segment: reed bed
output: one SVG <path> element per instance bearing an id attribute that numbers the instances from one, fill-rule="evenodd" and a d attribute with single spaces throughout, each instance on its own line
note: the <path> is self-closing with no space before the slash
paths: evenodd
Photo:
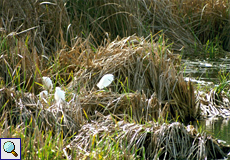
<path id="1" fill-rule="evenodd" d="M 110 43 L 105 47 L 100 47 L 97 53 L 91 59 L 89 58 L 82 62 L 78 60 L 79 65 L 85 67 L 78 68 L 74 76 L 74 80 L 69 84 L 69 88 L 77 90 L 81 93 L 87 94 L 93 92 L 91 97 L 100 96 L 101 94 L 93 93 L 96 89 L 96 85 L 103 74 L 111 73 L 117 77 L 109 89 L 113 92 L 122 94 L 123 93 L 132 93 L 137 92 L 142 93 L 146 98 L 140 101 L 147 101 L 147 100 L 156 102 L 156 108 L 164 113 L 164 117 L 169 114 L 171 119 L 177 119 L 178 115 L 180 115 L 179 119 L 185 121 L 193 119 L 199 116 L 198 108 L 196 108 L 195 104 L 194 89 L 190 82 L 188 83 L 185 82 L 181 73 L 176 70 L 179 69 L 180 62 L 179 55 L 174 55 L 168 50 L 166 46 L 162 46 L 157 43 L 152 43 L 148 40 L 134 36 L 130 36 L 119 40 L 117 39 Z M 88 107 L 91 104 L 100 104 L 100 101 L 93 103 L 90 99 Z M 88 57 L 92 56 L 92 52 L 91 50 Z M 97 100 L 101 100 L 99 98 L 91 98 Z M 141 104 L 141 102 L 139 107 L 144 108 Z M 70 54 L 74 53 L 71 49 Z M 101 104 L 107 106 L 104 102 Z M 102 95 L 106 96 L 106 93 Z M 87 108 L 93 108 L 92 106 Z"/>
<path id="2" fill-rule="evenodd" d="M 210 137 L 205 134 L 198 134 L 194 127 L 192 131 L 191 126 L 185 127 L 183 124 L 176 122 L 169 124 L 158 125 L 157 123 L 149 123 L 148 125 L 144 125 L 132 123 L 128 123 L 124 121 L 114 121 L 110 115 L 101 117 L 96 121 L 82 126 L 80 133 L 71 142 L 64 150 L 67 159 L 72 159 L 72 155 L 82 159 L 86 158 L 97 159 L 100 157 L 99 152 L 95 152 L 95 154 L 90 154 L 90 150 L 93 150 L 93 148 L 97 148 L 98 145 L 105 146 L 108 141 L 112 139 L 110 143 L 111 147 L 107 148 L 101 148 L 106 150 L 106 152 L 110 152 L 114 143 L 118 143 L 118 145 L 124 153 L 118 158 L 125 159 L 132 157 L 137 157 L 147 159 L 203 159 L 222 158 L 227 156 L 222 150 L 229 150 L 229 147 L 225 147 L 218 143 Z"/>
<path id="3" fill-rule="evenodd" d="M 16 126 L 20 125 L 23 128 L 27 128 L 28 134 L 32 134 L 35 128 L 39 128 L 39 130 L 44 132 L 51 131 L 55 134 L 61 133 L 65 136 L 69 136 L 72 135 L 80 129 L 83 119 L 78 101 L 76 96 L 73 96 L 69 102 L 64 102 L 58 105 L 56 102 L 42 99 L 42 100 L 33 94 L 20 92 L 14 90 L 10 90 L 6 88 L 2 88 L 0 93 L 2 98 L 1 104 L 2 108 L 1 113 L 1 121 L 6 125 L 5 127 L 9 125 Z M 30 123 L 32 123 L 28 129 L 27 126 Z"/>
<path id="4" fill-rule="evenodd" d="M 67 58 L 63 58 L 63 62 L 61 66 L 55 65 L 55 57 L 59 57 L 61 53 L 71 50 L 77 43 L 86 42 L 90 44 L 85 51 L 86 56 L 83 57 L 87 59 L 89 55 L 88 50 L 92 47 L 96 49 L 106 45 L 105 39 L 113 41 L 119 35 L 121 38 L 130 36 L 135 34 L 139 37 L 146 37 L 150 34 L 164 33 L 166 41 L 166 46 L 172 43 L 171 50 L 175 53 L 179 53 L 193 57 L 200 56 L 207 58 L 214 58 L 222 53 L 226 54 L 221 48 L 228 50 L 229 39 L 228 35 L 229 31 L 229 26 L 228 1 L 211 1 L 207 0 L 202 3 L 198 1 L 186 1 L 180 2 L 176 1 L 156 0 L 147 0 L 143 1 L 139 0 L 128 0 L 124 1 L 102 0 L 95 2 L 93 0 L 87 1 L 75 1 L 69 0 L 64 3 L 64 1 L 38 1 L 32 0 L 21 1 L 9 0 L 11 1 L 2 0 L 0 10 L 2 17 L 0 24 L 1 51 L 5 55 L 0 59 L 1 65 L 0 70 L 5 84 L 11 81 L 10 75 L 16 70 L 21 72 L 20 78 L 26 80 L 26 90 L 38 94 L 40 87 L 33 83 L 34 81 L 39 82 L 41 75 L 46 76 L 52 76 L 54 80 L 59 72 L 66 82 L 69 83 L 71 74 L 65 73 L 66 69 L 73 73 L 76 66 L 81 67 L 77 64 L 76 57 L 72 56 L 70 60 Z"/>
<path id="5" fill-rule="evenodd" d="M 203 46 L 208 42 L 216 44 L 229 51 L 229 36 L 225 36 L 230 32 L 229 23 L 229 2 L 225 0 L 221 2 L 217 0 L 212 1 L 206 0 L 201 3 L 199 0 L 191 1 L 187 0 L 183 1 L 151 0 L 128 0 L 124 1 L 120 0 L 100 0 L 96 2 L 92 0 L 86 1 L 75 1 L 71 0 L 63 1 L 42 1 L 28 0 L 24 1 L 4 0 L 1 3 L 1 12 L 3 19 L 0 21 L 1 29 L 7 36 L 14 35 L 20 37 L 29 36 L 28 43 L 29 48 L 35 50 L 40 54 L 49 55 L 61 49 L 74 45 L 77 37 L 87 37 L 91 34 L 95 37 L 98 47 L 104 39 L 110 37 L 113 41 L 118 35 L 123 38 L 136 34 L 140 37 L 142 36 L 147 37 L 150 32 L 154 34 L 161 31 L 169 38 L 169 43 L 174 43 L 173 48 L 174 52 L 179 51 L 184 48 L 184 54 L 195 53 L 202 50 Z M 31 46 L 36 46 L 35 48 Z"/>
<path id="6" fill-rule="evenodd" d="M 198 118 L 205 112 L 199 104 L 195 102 L 194 89 L 191 82 L 185 82 L 180 71 L 180 59 L 177 54 L 172 54 L 163 41 L 156 40 L 150 35 L 150 39 L 134 36 L 132 36 L 110 42 L 104 47 L 102 46 L 96 50 L 89 48 L 85 51 L 80 48 L 86 48 L 91 44 L 85 43 L 78 43 L 69 51 L 63 50 L 58 58 L 60 61 L 60 66 L 65 65 L 65 58 L 68 59 L 67 64 L 69 64 L 73 61 L 72 67 L 75 68 L 72 80 L 65 88 L 67 95 L 67 101 L 60 103 L 55 102 L 51 93 L 46 99 L 39 98 L 32 93 L 25 92 L 16 88 L 1 88 L 1 94 L 2 116 L 1 121 L 5 122 L 3 128 L 9 125 L 26 127 L 27 123 L 31 123 L 27 133 L 29 135 L 34 132 L 34 128 L 38 128 L 42 132 L 52 131 L 52 135 L 61 134 L 66 137 L 76 134 L 73 138 L 81 141 L 79 146 L 77 144 L 77 156 L 92 156 L 91 152 L 89 148 L 93 149 L 97 142 L 101 144 L 106 140 L 95 134 L 91 135 L 87 127 L 95 131 L 97 127 L 102 128 L 99 133 L 108 135 L 106 131 L 111 132 L 114 137 L 110 136 L 125 153 L 127 159 L 140 157 L 161 159 L 191 157 L 191 159 L 201 158 L 225 157 L 229 149 L 219 145 L 210 137 L 203 135 L 199 135 L 194 129 L 190 134 L 186 129 L 179 121 L 185 123 Z M 103 74 L 112 73 L 115 77 L 115 81 L 107 88 L 103 90 L 98 90 L 95 86 Z M 91 137 L 95 135 L 98 139 L 91 144 Z M 167 124 L 162 124 L 166 121 L 170 122 L 177 121 L 177 123 Z M 67 149 L 65 154 L 68 157 L 69 150 Z M 106 117 L 106 119 L 100 121 L 101 117 Z M 131 128 L 126 131 L 126 129 L 129 125 Z M 106 129 L 107 124 L 111 127 Z M 79 147 L 82 152 L 78 152 Z M 96 151 L 95 156 L 99 156 Z M 118 125 L 122 124 L 117 127 L 112 125 Z M 157 121 L 160 123 L 152 123 Z M 102 126 L 94 126 L 98 124 Z M 131 151 L 135 151 L 134 155 Z"/>
<path id="7" fill-rule="evenodd" d="M 198 102 L 197 104 L 201 110 L 202 118 L 213 117 L 218 117 L 227 118 L 229 115 L 230 117 L 229 102 L 229 97 L 225 94 L 227 93 L 222 92 L 218 94 L 218 92 L 216 92 L 216 89 L 211 89 L 209 93 L 201 92 L 203 91 L 198 91 L 197 98 Z"/>

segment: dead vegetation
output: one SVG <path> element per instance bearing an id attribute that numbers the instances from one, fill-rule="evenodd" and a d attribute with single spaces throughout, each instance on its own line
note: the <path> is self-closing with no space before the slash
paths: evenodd
<path id="1" fill-rule="evenodd" d="M 166 45 L 173 43 L 171 48 L 174 52 L 192 55 L 193 52 L 199 55 L 206 53 L 202 49 L 204 44 L 208 44 L 205 49 L 213 47 L 211 45 L 218 46 L 222 45 L 228 51 L 229 38 L 228 36 L 229 30 L 229 24 L 228 3 L 225 1 L 211 1 L 207 0 L 202 3 L 198 1 L 182 1 L 184 2 L 162 0 L 158 1 L 147 0 L 143 1 L 137 0 L 120 0 L 115 2 L 110 0 L 102 0 L 95 2 L 93 0 L 87 1 L 75 1 L 69 0 L 64 3 L 64 1 L 47 1 L 47 2 L 31 0 L 21 1 L 9 0 L 2 0 L 1 5 L 0 12 L 2 16 L 0 23 L 1 43 L 1 49 L 4 56 L 0 58 L 1 66 L 0 71 L 2 75 L 4 83 L 12 81 L 7 69 L 12 73 L 16 70 L 21 72 L 21 79 L 25 78 L 26 84 L 26 90 L 38 94 L 39 88 L 33 81 L 39 82 L 41 75 L 46 76 L 54 76 L 51 78 L 56 79 L 57 73 L 61 74 L 64 81 L 71 82 L 70 75 L 66 73 L 66 69 L 70 74 L 76 67 L 82 67 L 77 64 L 75 54 L 69 59 L 62 57 L 63 63 L 59 66 L 52 66 L 54 63 L 54 57 L 58 57 L 64 51 L 69 51 L 77 44 L 82 43 L 83 47 L 79 50 L 80 54 L 84 52 L 85 56 L 83 61 L 93 55 L 87 51 L 92 47 L 95 49 L 108 43 L 103 43 L 105 38 L 114 40 L 118 35 L 121 37 L 128 37 L 135 34 L 139 37 L 147 37 L 150 33 L 155 34 L 160 31 L 165 34 L 165 39 L 169 39 Z M 216 55 L 222 53 L 220 48 L 212 54 Z M 84 42 L 90 43 L 92 44 L 84 46 Z"/>
<path id="2" fill-rule="evenodd" d="M 11 125 L 15 126 L 20 125 L 23 129 L 27 128 L 29 132 L 28 134 L 32 134 L 34 129 L 37 128 L 44 132 L 49 131 L 53 131 L 53 134 L 61 133 L 65 136 L 72 135 L 79 130 L 83 122 L 83 119 L 80 107 L 76 96 L 72 97 L 71 101 L 61 103 L 60 105 L 55 102 L 51 98 L 46 101 L 40 99 L 33 94 L 20 92 L 13 89 L 2 88 L 0 93 L 1 93 L 2 100 L 0 105 L 4 107 L 1 108 L 1 121 L 3 121 L 5 126 Z M 27 126 L 30 121 L 31 125 Z"/>
<path id="3" fill-rule="evenodd" d="M 171 124 L 167 124 L 159 125 L 155 123 L 150 123 L 147 125 L 143 125 L 132 123 L 128 123 L 124 121 L 114 121 L 110 115 L 106 117 L 102 116 L 97 121 L 84 125 L 79 132 L 81 133 L 74 137 L 76 138 L 63 150 L 68 159 L 72 159 L 72 155 L 76 155 L 77 157 L 82 159 L 87 158 L 98 159 L 100 156 L 100 150 L 97 150 L 97 145 L 102 146 L 101 150 L 106 150 L 106 152 L 112 152 L 113 146 L 114 145 L 118 144 L 123 152 L 119 158 L 122 159 L 129 159 L 132 157 L 136 157 L 147 159 L 206 159 L 219 158 L 226 157 L 226 154 L 221 150 L 228 150 L 230 149 L 219 144 L 210 137 L 205 134 L 199 134 L 194 130 L 189 130 L 189 126 L 185 127 L 182 123 L 175 122 Z M 109 148 L 102 148 L 106 146 L 106 145 L 102 143 L 106 143 L 111 140 Z M 95 148 L 95 154 L 89 154 L 89 150 L 94 150 L 91 148 Z"/>
<path id="4" fill-rule="evenodd" d="M 188 0 L 180 1 L 175 0 L 171 1 L 163 0 L 125 0 L 127 1 L 119 0 L 115 2 L 112 0 L 100 0 L 96 2 L 94 0 L 84 1 L 75 1 L 71 0 L 65 1 L 44 1 L 27 0 L 23 1 L 7 0 L 1 1 L 1 14 L 3 18 L 0 22 L 1 29 L 8 35 L 15 35 L 19 37 L 28 36 L 28 42 L 30 50 L 36 50 L 36 53 L 48 55 L 54 53 L 60 49 L 67 48 L 74 45 L 76 40 L 76 36 L 85 38 L 92 34 L 95 39 L 96 44 L 100 45 L 104 38 L 109 37 L 114 39 L 118 36 L 125 37 L 135 34 L 140 37 L 142 36 L 147 37 L 151 31 L 153 34 L 162 31 L 173 45 L 174 52 L 179 50 L 185 48 L 185 54 L 194 53 L 209 41 L 220 38 L 222 44 L 224 49 L 228 50 L 229 38 L 228 34 L 230 30 L 229 25 L 228 1 L 206 0 L 201 3 L 199 0 L 192 1 Z M 197 45 L 195 50 L 193 45 Z"/>
<path id="5" fill-rule="evenodd" d="M 198 91 L 197 97 L 198 103 L 197 103 L 202 111 L 201 112 L 202 116 L 201 116 L 202 118 L 213 117 L 217 117 L 228 118 L 226 117 L 230 116 L 229 103 L 230 105 L 228 94 L 227 96 L 224 92 L 218 93 L 217 90 L 213 89 L 208 93 L 205 93 L 201 91 Z"/>
<path id="6" fill-rule="evenodd" d="M 93 109 L 90 104 L 97 104 L 97 107 L 101 105 L 108 109 L 106 104 L 110 104 L 113 106 L 115 102 L 119 105 L 125 106 L 123 112 L 128 108 L 130 104 L 135 108 L 140 108 L 140 111 L 148 108 L 150 113 L 146 113 L 145 117 L 152 112 L 157 114 L 149 117 L 156 119 L 161 115 L 165 119 L 167 114 L 170 119 L 177 119 L 180 114 L 179 120 L 186 121 L 199 117 L 199 110 L 195 106 L 195 100 L 193 86 L 189 83 L 185 82 L 181 73 L 176 70 L 180 64 L 180 61 L 178 55 L 174 55 L 164 46 L 160 46 L 156 43 L 152 44 L 148 41 L 142 38 L 139 38 L 135 36 L 131 36 L 119 40 L 117 39 L 104 47 L 100 47 L 98 51 L 92 59 L 88 58 L 87 61 L 82 63 L 78 60 L 79 65 L 83 67 L 76 71 L 74 80 L 69 84 L 69 88 L 80 88 L 79 93 L 87 93 L 87 97 L 93 97 L 87 102 L 88 98 L 84 98 L 89 108 Z M 101 76 L 108 73 L 111 73 L 117 77 L 113 84 L 110 88 L 112 92 L 123 94 L 124 95 L 104 93 L 104 94 L 89 92 L 95 90 L 95 86 Z M 134 98 L 130 97 L 125 100 L 125 93 L 136 92 L 138 92 Z M 102 100 L 106 103 L 101 103 L 100 99 L 105 97 L 109 97 Z M 92 55 L 92 51 L 87 53 Z M 71 49 L 70 54 L 74 53 Z M 156 113 L 158 109 L 160 113 Z M 119 97 L 118 103 L 116 101 Z M 66 57 L 69 54 L 65 54 Z M 142 112 L 136 111 L 136 112 L 140 113 Z"/>

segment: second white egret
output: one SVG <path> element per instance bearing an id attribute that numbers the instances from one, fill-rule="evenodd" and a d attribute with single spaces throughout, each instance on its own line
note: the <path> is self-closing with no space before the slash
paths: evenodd
<path id="1" fill-rule="evenodd" d="M 64 102 L 65 100 L 65 92 L 63 90 L 62 91 L 60 87 L 56 87 L 54 97 L 57 102 L 58 102 L 62 99 Z"/>
<path id="2" fill-rule="evenodd" d="M 113 74 L 105 74 L 101 79 L 97 85 L 98 88 L 101 89 L 102 89 L 110 85 L 114 79 L 114 78 Z"/>
<path id="3" fill-rule="evenodd" d="M 44 88 L 48 90 L 49 91 L 51 91 L 53 89 L 53 85 L 51 79 L 48 77 L 42 77 L 42 82 L 44 86 Z"/>

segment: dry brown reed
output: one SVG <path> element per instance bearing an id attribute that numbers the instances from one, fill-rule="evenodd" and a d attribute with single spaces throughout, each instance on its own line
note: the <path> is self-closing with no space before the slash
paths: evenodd
<path id="1" fill-rule="evenodd" d="M 84 1 L 77 1 L 69 0 L 64 3 L 64 1 L 46 1 L 46 2 L 31 0 L 22 1 L 8 0 L 1 1 L 1 9 L 2 19 L 0 25 L 6 33 L 8 35 L 13 32 L 20 37 L 26 34 L 31 37 L 28 42 L 30 46 L 36 46 L 36 51 L 40 54 L 51 54 L 63 48 L 67 48 L 75 43 L 76 37 L 87 37 L 91 34 L 95 37 L 97 44 L 101 44 L 102 40 L 108 35 L 114 40 L 118 35 L 122 37 L 126 37 L 135 34 L 146 37 L 151 32 L 154 34 L 162 30 L 174 45 L 173 49 L 178 50 L 182 48 L 189 49 L 190 53 L 194 52 L 194 43 L 199 48 L 201 44 L 205 44 L 209 40 L 213 40 L 218 36 L 223 42 L 225 47 L 228 47 L 229 39 L 226 33 L 229 33 L 229 2 L 214 0 L 213 1 L 207 0 L 201 2 L 198 0 L 193 1 L 185 0 L 187 1 L 149 0 L 116 0 L 100 0 L 95 2 L 94 0 Z"/>
<path id="2" fill-rule="evenodd" d="M 82 150 L 86 151 L 91 145 L 84 131 L 90 126 L 94 131 L 94 123 L 106 126 L 110 123 L 112 119 L 117 119 L 118 123 L 127 124 L 124 120 L 126 118 L 138 123 L 146 123 L 150 121 L 162 119 L 167 120 L 179 120 L 185 122 L 198 118 L 200 114 L 199 105 L 195 105 L 194 90 L 192 84 L 184 81 L 183 76 L 179 71 L 180 60 L 178 55 L 173 55 L 168 48 L 164 45 L 164 41 L 160 44 L 156 42 L 150 42 L 149 38 L 146 39 L 135 36 L 130 36 L 119 40 L 119 38 L 94 51 L 90 46 L 90 42 L 79 39 L 75 45 L 70 51 L 62 50 L 59 57 L 60 65 L 70 65 L 73 61 L 72 68 L 69 72 L 75 72 L 74 79 L 67 87 L 73 94 L 68 97 L 68 101 L 58 104 L 53 101 L 52 95 L 46 100 L 39 99 L 31 93 L 27 93 L 16 91 L 15 88 L 9 89 L 5 88 L 1 89 L 1 104 L 3 107 L 1 120 L 6 124 L 22 125 L 24 128 L 29 121 L 32 127 L 27 129 L 32 133 L 34 128 L 38 128 L 42 131 L 47 131 L 52 130 L 53 134 L 58 133 L 62 133 L 66 136 L 78 133 L 77 137 L 82 138 L 82 145 L 88 146 Z M 200 136 L 195 138 L 190 136 L 198 134 L 195 132 L 189 136 L 183 125 L 179 123 L 174 123 L 170 125 L 156 126 L 150 128 L 134 124 L 126 125 L 131 128 L 127 130 L 127 135 L 122 132 L 119 136 L 118 142 L 122 144 L 125 137 L 129 139 L 123 142 L 128 142 L 128 147 L 127 151 L 129 156 L 133 157 L 130 152 L 134 148 L 139 150 L 138 153 L 141 157 L 144 153 L 142 149 L 145 148 L 145 157 L 158 158 L 153 156 L 169 158 L 181 158 L 189 156 L 193 158 L 214 157 L 222 157 L 225 155 L 218 145 L 214 143 L 212 139 Z M 97 90 L 95 85 L 105 73 L 111 73 L 118 77 L 108 89 L 102 90 Z M 100 118 L 107 115 L 107 120 L 100 124 Z M 182 144 L 190 144 L 191 147 L 180 146 Z M 111 133 L 115 132 L 114 126 L 111 126 Z M 117 128 L 128 128 L 121 125 Z M 135 134 L 133 139 L 129 138 Z M 167 145 L 166 149 L 161 147 Z M 78 91 L 78 96 L 76 96 L 76 91 Z M 104 132 L 103 128 L 100 133 Z M 92 123 L 86 123 L 87 121 Z"/>
<path id="3" fill-rule="evenodd" d="M 210 40 L 214 39 L 218 37 L 222 40 L 224 44 L 224 48 L 228 47 L 226 43 L 229 43 L 229 37 L 225 35 L 230 32 L 229 31 L 229 15 L 230 17 L 228 10 L 229 5 L 229 1 L 224 1 L 212 0 L 214 1 L 206 0 L 202 1 L 202 3 L 198 0 L 191 1 L 187 0 L 186 0 L 182 3 L 174 1 L 176 2 L 174 3 L 178 3 L 179 9 L 175 10 L 176 14 L 183 16 L 184 20 L 189 24 L 198 38 L 203 44 Z"/>
<path id="4" fill-rule="evenodd" d="M 224 147 L 218 143 L 210 137 L 205 134 L 197 134 L 197 132 L 190 133 L 183 124 L 176 122 L 171 124 L 167 124 L 159 125 L 155 123 L 150 123 L 147 125 L 143 125 L 132 123 L 128 123 L 124 121 L 114 121 L 110 115 L 105 117 L 104 116 L 100 117 L 97 121 L 84 125 L 79 132 L 80 133 L 75 138 L 64 150 L 65 155 L 69 160 L 74 155 L 79 158 L 85 158 L 90 157 L 95 159 L 99 158 L 98 152 L 95 152 L 95 154 L 90 154 L 93 148 L 97 148 L 97 145 L 103 146 L 103 143 L 108 143 L 109 140 L 112 139 L 111 146 L 108 148 L 103 148 L 109 153 L 113 145 L 118 143 L 123 153 L 120 158 L 132 157 L 136 157 L 148 159 L 199 159 L 222 158 L 227 156 L 222 150 L 223 149 L 230 150 L 230 147 Z"/>
<path id="5" fill-rule="evenodd" d="M 57 49 L 64 48 L 64 40 L 63 32 L 64 32 L 63 28 L 68 26 L 69 22 L 68 16 L 63 1 L 58 1 L 55 3 L 50 2 L 44 3 L 46 2 L 32 0 L 18 1 L 12 0 L 8 1 L 4 0 L 1 3 L 1 9 L 2 19 L 0 23 L 1 27 L 3 27 L 6 35 L 10 36 L 16 36 L 17 38 L 24 37 L 28 37 L 28 49 L 34 49 L 40 54 L 44 54 L 46 55 L 56 51 Z"/>
<path id="6" fill-rule="evenodd" d="M 36 84 L 34 84 L 34 81 L 39 82 L 38 77 L 40 77 L 38 68 L 39 68 L 43 69 L 42 65 L 42 61 L 40 61 L 42 56 L 39 56 L 35 50 L 34 49 L 32 54 L 28 48 L 25 44 L 26 38 L 24 37 L 18 39 L 11 37 L 5 37 L 1 39 L 1 44 L 2 46 L 1 51 L 0 65 L 1 63 L 0 70 L 0 77 L 2 77 L 2 83 L 7 85 L 7 87 L 16 87 L 14 86 L 20 87 L 26 89 L 26 90 L 34 93 L 38 93 L 38 89 L 40 87 Z"/>
<path id="7" fill-rule="evenodd" d="M 110 0 L 102 0 L 96 2 L 92 1 L 88 1 L 85 3 L 78 1 L 75 5 L 72 1 L 72 7 L 77 6 L 84 8 L 78 12 L 73 12 L 77 15 L 81 15 L 83 10 L 86 14 L 85 19 L 90 25 L 89 29 L 85 32 L 93 31 L 93 35 L 98 39 L 102 39 L 103 35 L 107 32 L 111 34 L 112 39 L 116 38 L 116 36 L 126 37 L 135 33 L 139 36 L 147 36 L 149 32 L 156 33 L 161 30 L 165 33 L 165 34 L 174 44 L 173 49 L 178 50 L 184 48 L 191 53 L 195 52 L 195 50 L 202 49 L 201 45 L 206 43 L 209 40 L 213 40 L 218 37 L 225 42 L 224 47 L 226 48 L 230 38 L 225 34 L 229 32 L 229 2 L 216 0 L 212 1 L 208 0 L 202 1 L 202 4 L 199 0 L 193 1 L 185 1 L 149 0 L 128 0 L 124 1 L 120 0 L 116 1 Z M 195 44 L 198 48 L 191 47 Z"/>
<path id="8" fill-rule="evenodd" d="M 20 77 L 24 82 L 17 86 L 25 89 L 36 94 L 39 92 L 39 86 L 33 82 L 35 81 L 41 83 L 40 79 L 41 75 L 50 75 L 45 70 L 52 65 L 50 62 L 55 52 L 61 48 L 64 48 L 66 43 L 63 39 L 62 32 L 63 32 L 62 27 L 69 25 L 65 10 L 64 5 L 60 0 L 58 4 L 50 3 L 41 3 L 41 1 L 28 0 L 24 1 L 16 1 L 12 0 L 8 1 L 4 0 L 0 2 L 1 7 L 0 8 L 1 15 L 0 27 L 2 30 L 0 33 L 0 37 L 1 45 L 0 50 L 2 56 L 0 60 L 1 64 L 0 70 L 1 72 L 1 77 L 4 77 L 4 82 L 9 84 L 10 86 L 14 87 L 13 81 L 12 77 Z M 17 71 L 18 75 L 15 75 Z M 8 82 L 12 82 L 11 84 Z"/>
<path id="9" fill-rule="evenodd" d="M 214 88 L 207 93 L 205 93 L 201 91 L 196 91 L 198 92 L 196 97 L 198 102 L 197 104 L 201 111 L 202 116 L 201 117 L 205 118 L 210 117 L 214 117 L 214 116 L 226 118 L 230 115 L 229 106 L 230 105 L 229 98 L 224 92 L 221 92 L 219 95 Z"/>

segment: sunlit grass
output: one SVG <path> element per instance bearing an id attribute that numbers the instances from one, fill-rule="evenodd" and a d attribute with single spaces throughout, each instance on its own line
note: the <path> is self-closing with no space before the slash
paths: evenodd
<path id="1" fill-rule="evenodd" d="M 46 133 L 41 132 L 37 127 L 34 128 L 31 123 L 23 125 L 23 124 L 15 126 L 11 124 L 8 128 L 6 125 L 7 122 L 3 124 L 1 124 L 1 132 L 0 137 L 3 138 L 21 138 L 21 158 L 24 159 L 64 159 L 63 154 L 63 150 L 62 150 L 68 141 L 69 140 L 64 140 L 62 134 L 59 134 L 53 135 L 51 130 Z"/>

